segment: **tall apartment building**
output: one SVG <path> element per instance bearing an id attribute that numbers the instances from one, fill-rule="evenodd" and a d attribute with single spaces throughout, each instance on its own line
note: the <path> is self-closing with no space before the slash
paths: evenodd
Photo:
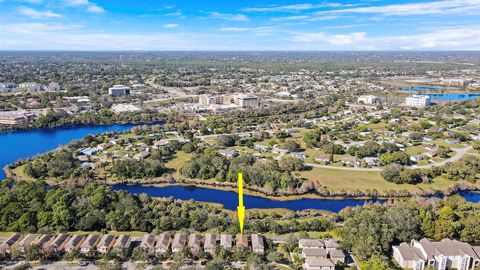
<path id="1" fill-rule="evenodd" d="M 199 96 L 199 104 L 205 106 L 207 106 L 215 104 L 230 104 L 231 97 L 226 95 L 217 95 L 213 96 L 209 95 L 203 95 Z"/>
<path id="2" fill-rule="evenodd" d="M 431 97 L 423 95 L 414 95 L 407 97 L 405 100 L 405 105 L 409 107 L 423 108 L 430 105 L 431 103 Z"/>

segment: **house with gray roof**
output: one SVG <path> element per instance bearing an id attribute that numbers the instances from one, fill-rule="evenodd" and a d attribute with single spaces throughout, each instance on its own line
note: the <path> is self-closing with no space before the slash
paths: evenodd
<path id="1" fill-rule="evenodd" d="M 175 234 L 172 244 L 172 251 L 175 252 L 180 252 L 185 247 L 187 240 L 187 235 L 178 233 L 180 234 Z"/>
<path id="2" fill-rule="evenodd" d="M 101 253 L 106 253 L 112 248 L 114 243 L 115 243 L 115 236 L 113 235 L 108 234 L 103 236 L 102 236 L 99 243 L 97 247 L 97 251 Z"/>
<path id="3" fill-rule="evenodd" d="M 139 247 L 144 250 L 149 254 L 153 254 L 155 251 L 155 238 L 153 235 L 147 234 L 142 238 L 142 240 L 139 246 Z"/>
<path id="4" fill-rule="evenodd" d="M 306 259 L 304 264 L 303 266 L 305 270 L 334 270 L 335 268 L 335 264 L 329 259 L 325 259 L 310 258 Z"/>
<path id="5" fill-rule="evenodd" d="M 263 254 L 265 250 L 264 240 L 262 236 L 258 234 L 252 234 L 251 236 L 252 248 L 253 252 L 259 254 Z"/>
<path id="6" fill-rule="evenodd" d="M 231 249 L 233 246 L 233 236 L 228 234 L 222 234 L 220 237 L 220 246 L 225 249 Z"/>
<path id="7" fill-rule="evenodd" d="M 402 268 L 410 268 L 414 270 L 422 270 L 427 267 L 433 267 L 437 270 L 453 269 L 464 270 L 473 269 L 476 267 L 480 266 L 480 256 L 478 247 L 474 247 L 467 243 L 449 239 L 444 239 L 438 242 L 434 242 L 424 238 L 420 240 L 412 240 L 410 244 L 406 243 L 402 243 L 398 246 L 392 246 L 393 257 Z"/>
<path id="8" fill-rule="evenodd" d="M 155 247 L 155 252 L 156 254 L 160 254 L 164 253 L 168 251 L 172 241 L 171 236 L 168 234 L 159 234 L 161 235 L 157 236 L 157 241 Z"/>
<path id="9" fill-rule="evenodd" d="M 217 239 L 218 239 L 217 235 L 213 234 L 207 234 L 205 235 L 204 246 L 204 251 L 208 253 L 212 253 L 214 252 L 217 245 Z"/>
<path id="10" fill-rule="evenodd" d="M 302 249 L 302 257 L 307 259 L 308 258 L 325 259 L 328 257 L 328 253 L 326 249 L 322 248 L 306 248 Z"/>
<path id="11" fill-rule="evenodd" d="M 100 241 L 100 237 L 99 235 L 91 234 L 90 236 L 89 234 L 83 243 L 80 250 L 82 254 L 83 253 L 88 253 L 94 250 L 99 242 Z"/>
<path id="12" fill-rule="evenodd" d="M 73 251 L 74 250 L 80 250 L 82 244 L 86 237 L 84 236 L 86 235 L 73 235 L 68 241 L 65 246 L 65 252 L 69 253 Z"/>
<path id="13" fill-rule="evenodd" d="M 119 236 L 116 240 L 113 246 L 114 250 L 115 248 L 120 249 L 127 249 L 130 247 L 131 243 L 131 237 L 130 235 L 122 234 L 123 235 L 119 235 Z"/>
<path id="14" fill-rule="evenodd" d="M 188 245 L 189 249 L 192 254 L 194 254 L 198 253 L 201 249 L 202 240 L 202 236 L 198 234 L 192 234 L 189 236 Z"/>
<path id="15" fill-rule="evenodd" d="M 14 244 L 22 238 L 22 235 L 19 233 L 14 233 L 1 244 L 0 245 L 0 253 L 4 254 L 13 252 L 12 251 L 12 245 Z"/>
<path id="16" fill-rule="evenodd" d="M 16 247 L 17 250 L 21 252 L 25 252 L 33 243 L 35 240 L 39 235 L 37 234 L 27 234 L 18 244 Z"/>

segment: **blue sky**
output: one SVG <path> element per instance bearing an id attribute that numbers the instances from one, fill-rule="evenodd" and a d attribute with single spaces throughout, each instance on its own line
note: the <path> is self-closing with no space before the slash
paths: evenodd
<path id="1" fill-rule="evenodd" d="M 352 1 L 313 1 L 309 0 L 281 1 L 265 0 L 243 1 L 199 0 L 194 1 L 144 0 L 0 0 L 0 50 L 471 50 L 480 49 L 480 0 L 394 1 L 374 0 Z"/>

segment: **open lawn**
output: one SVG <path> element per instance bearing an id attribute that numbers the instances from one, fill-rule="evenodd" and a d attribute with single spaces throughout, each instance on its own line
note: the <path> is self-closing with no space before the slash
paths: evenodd
<path id="1" fill-rule="evenodd" d="M 28 176 L 24 173 L 24 169 L 26 165 L 22 165 L 15 168 L 16 169 L 11 170 L 11 172 L 22 179 L 30 181 L 33 181 L 34 179 L 32 177 Z"/>
<path id="2" fill-rule="evenodd" d="M 405 184 L 397 184 L 388 182 L 381 177 L 380 172 L 358 171 L 339 170 L 323 168 L 312 168 L 312 170 L 300 172 L 300 176 L 316 182 L 326 187 L 331 191 L 354 190 L 359 190 L 364 191 L 374 189 L 380 192 L 392 190 L 398 191 L 402 190 L 406 190 L 413 193 L 421 194 L 429 190 L 446 190 L 454 183 L 447 180 L 443 177 L 435 178 L 432 184 L 419 184 L 415 185 Z"/>
<path id="3" fill-rule="evenodd" d="M 173 157 L 173 159 L 169 160 L 165 165 L 166 168 L 174 169 L 175 171 L 176 172 L 172 175 L 175 177 L 178 177 L 179 175 L 179 171 L 180 169 L 186 161 L 190 160 L 190 159 L 192 155 L 190 154 L 188 154 L 182 151 L 178 151 Z"/>

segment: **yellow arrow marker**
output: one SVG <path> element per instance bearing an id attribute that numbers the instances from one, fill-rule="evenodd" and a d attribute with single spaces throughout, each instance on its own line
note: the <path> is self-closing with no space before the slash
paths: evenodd
<path id="1" fill-rule="evenodd" d="M 239 172 L 238 175 L 238 205 L 237 210 L 240 228 L 240 233 L 243 234 L 244 221 L 245 213 L 245 208 L 243 204 L 243 176 L 241 172 Z"/>

